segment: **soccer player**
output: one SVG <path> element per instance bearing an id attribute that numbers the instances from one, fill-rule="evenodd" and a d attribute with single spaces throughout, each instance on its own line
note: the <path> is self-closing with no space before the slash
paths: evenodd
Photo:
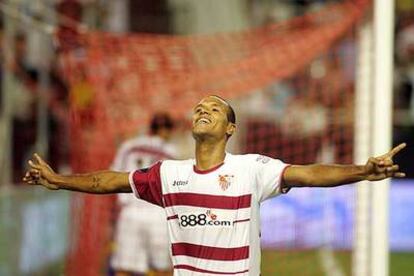
<path id="1" fill-rule="evenodd" d="M 291 187 L 333 187 L 363 180 L 375 181 L 391 177 L 401 177 L 405 176 L 393 162 L 392 157 L 406 146 L 402 143 L 384 155 L 369 158 L 365 165 L 325 165 L 321 164 L 303 165 L 288 165 L 279 160 L 257 154 L 235 155 L 226 152 L 226 143 L 236 130 L 236 118 L 232 107 L 223 99 L 217 96 L 209 96 L 202 99 L 194 108 L 192 126 L 192 133 L 196 143 L 194 160 L 174 161 L 166 160 L 147 168 L 126 173 L 107 171 L 65 176 L 57 174 L 37 155 L 29 162 L 31 168 L 23 179 L 29 184 L 39 184 L 51 189 L 62 189 L 93 193 L 133 192 L 135 196 L 164 208 L 166 212 L 173 265 L 175 275 L 227 274 L 232 275 L 259 275 L 261 254 L 260 247 L 259 211 L 260 203 L 267 199 L 287 192 Z"/>
<path id="2" fill-rule="evenodd" d="M 152 269 L 154 275 L 171 275 L 171 264 L 169 254 L 169 246 L 167 226 L 164 210 L 160 207 L 142 200 L 137 200 L 134 195 L 122 193 L 118 195 L 120 210 L 117 222 L 114 241 L 115 243 L 115 249 L 111 261 L 112 268 L 114 268 L 116 276 L 138 275 L 144 275 Z M 165 113 L 157 113 L 152 118 L 150 124 L 150 135 L 141 135 L 126 141 L 121 145 L 117 153 L 111 169 L 117 171 L 129 172 L 139 168 L 148 167 L 160 160 L 171 159 L 177 155 L 177 150 L 169 141 L 171 137 L 173 129 L 173 122 L 171 117 Z"/>

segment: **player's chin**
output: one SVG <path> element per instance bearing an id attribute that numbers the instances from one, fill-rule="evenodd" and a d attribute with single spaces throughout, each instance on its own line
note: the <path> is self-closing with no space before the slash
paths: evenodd
<path id="1" fill-rule="evenodd" d="M 201 133 L 208 132 L 211 128 L 212 127 L 208 124 L 205 124 L 200 123 L 193 125 L 192 131 L 194 132 Z"/>
<path id="2" fill-rule="evenodd" d="M 204 126 L 195 126 L 197 127 L 193 127 L 192 132 L 193 137 L 196 138 L 202 138 L 210 135 L 211 134 L 211 130 L 208 128 Z"/>

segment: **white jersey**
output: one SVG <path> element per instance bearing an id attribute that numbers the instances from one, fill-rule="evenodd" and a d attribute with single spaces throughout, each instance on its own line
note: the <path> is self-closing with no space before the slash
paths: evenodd
<path id="1" fill-rule="evenodd" d="M 125 141 L 120 147 L 112 164 L 111 169 L 117 171 L 123 171 L 127 172 L 141 168 L 149 167 L 159 160 L 172 159 L 176 154 L 176 150 L 172 145 L 165 142 L 159 136 L 141 136 Z M 119 194 L 118 198 L 123 207 L 133 208 L 137 209 L 138 207 L 142 212 L 142 208 L 159 208 L 144 201 L 137 201 L 133 195 L 129 194 Z"/>
<path id="2" fill-rule="evenodd" d="M 135 195 L 140 198 L 164 207 L 167 217 L 172 258 L 174 269 L 174 275 L 202 275 L 211 274 L 234 275 L 259 275 L 261 255 L 260 246 L 260 228 L 259 209 L 261 201 L 287 191 L 282 191 L 282 179 L 284 170 L 288 165 L 279 160 L 256 154 L 240 155 L 234 155 L 227 153 L 223 164 L 207 171 L 200 171 L 196 169 L 194 160 L 159 162 L 147 170 L 138 170 L 130 173 L 130 183 Z"/>

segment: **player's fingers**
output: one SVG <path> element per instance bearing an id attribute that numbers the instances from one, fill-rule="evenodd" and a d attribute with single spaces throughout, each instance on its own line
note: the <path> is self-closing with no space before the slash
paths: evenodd
<path id="1" fill-rule="evenodd" d="M 35 169 L 31 168 L 31 170 L 30 168 L 28 172 L 31 174 L 40 174 L 40 171 L 37 169 Z"/>
<path id="2" fill-rule="evenodd" d="M 31 176 L 30 171 L 26 171 L 26 172 L 23 178 L 30 178 Z"/>
<path id="3" fill-rule="evenodd" d="M 381 165 L 381 159 L 379 158 L 370 157 L 368 160 L 369 162 L 374 164 L 378 166 Z"/>
<path id="4" fill-rule="evenodd" d="M 29 172 L 31 171 L 27 171 L 24 176 L 24 178 L 32 178 L 33 177 L 31 173 Z"/>
<path id="5" fill-rule="evenodd" d="M 370 159 L 369 157 L 369 162 L 374 165 L 373 166 L 374 172 L 377 174 L 381 173 L 385 173 L 386 171 L 386 167 L 384 166 L 384 162 L 382 158 L 377 158 L 371 157 Z"/>
<path id="6" fill-rule="evenodd" d="M 406 143 L 403 143 L 399 144 L 399 145 L 395 147 L 386 154 L 391 157 L 392 157 L 399 152 L 404 148 L 406 147 Z"/>
<path id="7" fill-rule="evenodd" d="M 375 173 L 378 174 L 387 173 L 387 169 L 386 167 L 382 167 L 376 166 L 375 169 Z"/>
<path id="8" fill-rule="evenodd" d="M 31 180 L 27 182 L 28 184 L 33 185 L 39 185 L 38 181 L 32 180 Z"/>
<path id="9" fill-rule="evenodd" d="M 390 166 L 386 167 L 386 172 L 389 173 L 394 173 L 399 171 L 399 166 L 397 165 L 392 165 L 394 166 Z"/>
<path id="10" fill-rule="evenodd" d="M 399 171 L 399 165 L 392 165 L 394 166 L 387 167 L 385 173 L 387 177 L 395 177 L 400 178 L 405 177 L 405 173 Z"/>
<path id="11" fill-rule="evenodd" d="M 379 166 L 383 166 L 388 167 L 393 165 L 393 160 L 390 158 L 378 158 L 376 159 L 379 160 L 378 164 Z"/>
<path id="12" fill-rule="evenodd" d="M 40 179 L 40 175 L 30 175 L 29 177 L 34 180 L 39 180 Z"/>
<path id="13" fill-rule="evenodd" d="M 41 157 L 36 153 L 33 154 L 34 161 L 38 164 L 43 164 L 45 163 Z"/>
<path id="14" fill-rule="evenodd" d="M 399 178 L 403 178 L 407 175 L 405 173 L 401 172 L 397 172 L 393 174 L 393 177 Z"/>
<path id="15" fill-rule="evenodd" d="M 28 184 L 33 185 L 37 185 L 38 183 L 38 181 L 33 179 L 29 177 L 30 178 L 24 178 L 23 181 Z"/>
<path id="16" fill-rule="evenodd" d="M 36 163 L 31 160 L 29 160 L 28 163 L 29 164 L 31 168 L 39 170 L 41 169 L 41 166 L 37 163 Z"/>
<path id="17" fill-rule="evenodd" d="M 40 177 L 40 171 L 36 169 L 31 169 L 27 172 L 32 176 L 37 177 Z"/>

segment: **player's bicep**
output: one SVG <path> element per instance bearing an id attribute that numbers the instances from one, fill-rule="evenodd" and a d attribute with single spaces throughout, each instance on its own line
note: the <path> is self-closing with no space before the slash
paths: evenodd
<path id="1" fill-rule="evenodd" d="M 306 185 L 311 178 L 312 176 L 312 172 L 309 166 L 303 165 L 294 165 L 287 167 L 283 175 L 283 186 L 286 188 L 297 187 L 301 187 L 306 186 Z"/>

